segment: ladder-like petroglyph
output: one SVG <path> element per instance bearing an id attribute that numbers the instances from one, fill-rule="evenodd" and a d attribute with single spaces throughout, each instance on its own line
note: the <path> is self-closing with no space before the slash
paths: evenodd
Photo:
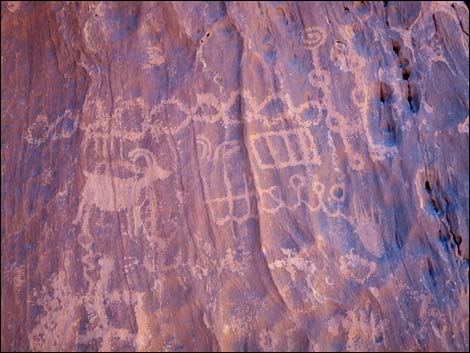
<path id="1" fill-rule="evenodd" d="M 321 161 L 317 153 L 318 149 L 311 133 L 308 129 L 292 129 L 283 131 L 258 133 L 251 135 L 249 140 L 258 166 L 261 170 L 278 169 L 303 165 L 319 165 Z"/>
<path id="2" fill-rule="evenodd" d="M 73 224 L 83 221 L 92 207 L 96 207 L 98 210 L 112 212 L 127 211 L 127 218 L 129 233 L 131 237 L 136 236 L 140 220 L 138 209 L 136 203 L 138 197 L 142 191 L 154 182 L 168 178 L 171 172 L 160 167 L 157 163 L 152 153 L 148 150 L 140 148 L 136 148 L 129 153 L 129 156 L 135 165 L 139 158 L 144 158 L 146 165 L 142 177 L 138 179 L 132 178 L 125 179 L 108 174 L 96 174 L 83 171 L 87 179 L 82 192 L 81 199 L 76 217 Z"/>
<path id="3" fill-rule="evenodd" d="M 251 203 L 250 199 L 255 196 L 255 192 L 250 192 L 248 188 L 246 178 L 244 178 L 244 192 L 240 194 L 234 195 L 229 186 L 227 189 L 227 196 L 218 198 L 213 198 L 208 201 L 209 207 L 215 219 L 215 223 L 218 225 L 223 225 L 229 222 L 234 222 L 240 224 L 242 224 L 251 218 L 256 218 L 256 214 L 251 209 Z M 243 208 L 240 215 L 235 213 L 239 213 L 241 208 Z"/>
<path id="4" fill-rule="evenodd" d="M 247 174 L 237 175 L 230 168 L 236 167 L 237 154 L 242 153 L 239 141 L 234 140 L 224 142 L 215 148 L 212 159 L 208 161 L 213 168 L 219 169 L 222 173 L 213 173 L 210 177 L 208 182 L 203 182 L 204 188 L 209 196 L 206 202 L 211 214 L 214 218 L 215 223 L 221 226 L 231 222 L 241 224 L 252 218 L 256 218 L 256 214 L 253 208 L 253 202 L 252 200 L 255 196 L 255 191 L 251 189 Z M 210 148 L 210 142 L 204 137 L 198 137 L 197 141 L 201 143 L 203 149 L 202 154 L 205 158 L 211 157 Z M 215 196 L 211 190 L 211 185 L 220 185 L 223 189 L 221 194 Z"/>

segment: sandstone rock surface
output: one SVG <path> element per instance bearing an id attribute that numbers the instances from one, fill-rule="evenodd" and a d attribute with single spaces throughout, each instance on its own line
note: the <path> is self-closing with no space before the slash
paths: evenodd
<path id="1" fill-rule="evenodd" d="M 420 350 L 469 351 L 469 11 L 463 2 L 205 2 L 7 2 L 1 3 L 1 351 L 107 351 L 215 351 Z"/>

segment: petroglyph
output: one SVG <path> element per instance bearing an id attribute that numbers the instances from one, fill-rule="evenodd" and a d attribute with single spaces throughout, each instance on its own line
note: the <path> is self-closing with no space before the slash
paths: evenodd
<path id="1" fill-rule="evenodd" d="M 27 130 L 25 136 L 26 141 L 30 144 L 40 145 L 45 142 L 52 130 L 53 130 L 54 126 L 49 124 L 47 115 L 41 114 L 36 117 L 34 122 Z"/>
<path id="2" fill-rule="evenodd" d="M 276 260 L 268 264 L 268 267 L 272 270 L 279 269 L 283 269 L 289 273 L 291 278 L 295 281 L 296 278 L 299 271 L 311 274 L 313 274 L 317 269 L 313 262 L 301 254 L 297 254 L 291 249 L 287 249 L 281 248 L 282 252 L 286 257 L 280 260 Z"/>
<path id="3" fill-rule="evenodd" d="M 281 208 L 286 207 L 286 203 L 281 194 L 280 188 L 277 186 L 273 186 L 266 189 L 261 189 L 260 191 L 261 203 L 263 211 L 269 214 L 276 214 Z"/>
<path id="4" fill-rule="evenodd" d="M 231 221 L 240 224 L 245 223 L 249 218 L 257 217 L 255 212 L 252 208 L 252 203 L 251 198 L 255 197 L 255 192 L 250 189 L 246 174 L 240 175 L 230 175 L 230 168 L 237 166 L 231 161 L 231 157 L 237 157 L 236 154 L 241 152 L 240 141 L 226 141 L 218 146 L 214 151 L 214 156 L 211 162 L 213 166 L 221 170 L 221 174 L 211 175 L 209 182 L 203 182 L 204 188 L 209 196 L 207 200 L 208 207 L 217 225 L 223 225 Z M 220 183 L 223 188 L 224 195 L 215 197 L 211 193 L 210 184 Z M 237 187 L 235 191 L 235 184 Z"/>
<path id="5" fill-rule="evenodd" d="M 132 305 L 129 292 L 122 292 L 110 286 L 112 274 L 116 267 L 116 262 L 112 257 L 105 256 L 98 259 L 90 255 L 89 249 L 84 257 L 83 262 L 87 259 L 91 262 L 96 262 L 96 267 L 95 269 L 98 273 L 98 279 L 88 278 L 95 288 L 83 297 L 71 297 L 76 299 L 76 305 L 79 305 L 82 312 L 83 320 L 77 320 L 76 325 L 86 323 L 86 327 L 94 329 L 87 330 L 77 329 L 76 340 L 77 346 L 86 345 L 95 340 L 102 339 L 102 348 L 110 351 L 117 338 L 126 341 L 130 341 L 133 335 L 129 327 L 115 328 L 110 318 L 109 305 L 115 304 L 119 303 L 124 310 L 127 305 Z M 64 307 L 65 314 L 70 315 L 69 308 Z M 97 306 L 96 303 L 102 304 Z"/>
<path id="6" fill-rule="evenodd" d="M 165 100 L 152 108 L 149 114 L 151 118 L 161 118 L 168 114 L 173 114 L 172 120 L 176 120 L 174 124 L 169 126 L 165 126 L 161 129 L 164 133 L 176 136 L 185 131 L 189 127 L 191 123 L 208 124 L 216 124 L 220 123 L 224 127 L 236 126 L 242 123 L 237 115 L 232 111 L 237 104 L 237 100 L 240 99 L 240 93 L 233 90 L 226 101 L 220 101 L 213 93 L 196 93 L 196 103 L 192 106 L 180 99 L 172 98 Z M 174 116 L 176 113 L 177 117 Z"/>
<path id="7" fill-rule="evenodd" d="M 312 26 L 312 27 L 305 28 L 305 29 L 303 33 L 303 39 L 305 46 L 311 50 L 315 50 L 321 45 L 325 42 L 326 36 L 325 32 L 323 28 L 319 27 Z"/>
<path id="8" fill-rule="evenodd" d="M 61 139 L 65 139 L 69 138 L 74 134 L 78 127 L 79 118 L 77 114 L 68 109 L 62 114 L 56 117 L 56 118 L 53 122 L 49 123 L 48 115 L 42 114 L 37 115 L 34 121 L 28 129 L 26 130 L 24 138 L 30 144 L 38 146 L 49 140 L 54 141 Z"/>
<path id="9" fill-rule="evenodd" d="M 210 140 L 203 136 L 199 136 L 197 137 L 196 138 L 196 145 L 199 146 L 200 150 L 199 155 L 200 158 L 206 160 L 210 160 L 212 157 L 212 148 Z"/>
<path id="10" fill-rule="evenodd" d="M 38 351 L 43 351 L 55 347 L 59 350 L 66 350 L 74 340 L 77 331 L 78 321 L 74 322 L 69 325 L 60 324 L 69 318 L 71 313 L 75 311 L 78 304 L 77 296 L 73 292 L 72 288 L 66 284 L 65 272 L 58 272 L 50 281 L 50 289 L 46 295 L 46 287 L 41 288 L 44 293 L 39 293 L 36 287 L 32 297 L 38 297 L 38 306 L 42 307 L 41 311 L 42 315 L 38 318 L 42 325 L 38 325 L 30 332 L 29 337 L 32 349 Z"/>
<path id="11" fill-rule="evenodd" d="M 295 191 L 296 199 L 296 203 L 290 207 L 292 208 L 296 208 L 303 204 L 313 213 L 318 211 L 322 207 L 323 201 L 324 185 L 317 181 L 314 181 L 308 193 L 302 190 L 307 184 L 305 178 L 299 175 L 295 175 L 290 178 L 289 182 L 291 186 Z M 304 199 L 301 195 L 306 195 Z M 315 197 L 317 199 L 315 203 L 314 201 Z"/>
<path id="12" fill-rule="evenodd" d="M 244 247 L 239 248 L 241 249 L 235 249 L 230 248 L 226 250 L 226 253 L 224 257 L 221 261 L 220 268 L 221 271 L 225 270 L 233 272 L 239 275 L 244 275 L 250 267 L 250 262 L 249 264 L 251 254 L 249 250 Z"/>
<path id="13" fill-rule="evenodd" d="M 353 209 L 355 217 L 349 217 L 350 223 L 354 225 L 355 231 L 365 248 L 374 256 L 379 257 L 383 254 L 384 248 L 383 239 L 383 235 L 385 232 L 385 225 L 387 221 L 384 219 L 382 210 L 372 204 L 368 205 L 360 200 L 359 200 L 354 203 Z"/>
<path id="14" fill-rule="evenodd" d="M 286 285 L 281 287 L 280 292 L 286 302 L 289 306 L 289 309 L 297 312 L 299 303 L 293 300 L 292 299 L 288 289 L 294 287 L 302 287 L 301 301 L 314 305 L 322 304 L 331 298 L 322 294 L 320 288 L 316 285 L 317 281 L 320 277 L 318 274 L 318 270 L 313 261 L 302 251 L 298 253 L 291 249 L 287 249 L 281 248 L 284 258 L 270 262 L 267 266 L 273 271 L 278 271 L 282 270 L 287 272 L 292 283 L 291 285 Z M 297 280 L 305 281 L 306 287 L 301 281 L 299 285 Z"/>
<path id="15" fill-rule="evenodd" d="M 163 51 L 160 45 L 148 45 L 146 49 L 148 58 L 148 62 L 143 65 L 144 69 L 149 69 L 155 67 L 161 66 L 165 63 L 165 59 L 163 55 Z"/>
<path id="16" fill-rule="evenodd" d="M 249 192 L 246 186 L 246 180 L 245 182 L 245 191 L 242 195 L 238 195 L 234 196 L 229 192 L 226 197 L 217 198 L 213 198 L 208 201 L 211 212 L 215 219 L 215 223 L 218 225 L 223 225 L 231 221 L 241 224 L 245 222 L 251 218 L 256 218 L 256 215 L 251 209 L 250 197 L 255 196 L 254 192 Z M 236 215 L 235 211 L 239 212 L 235 207 L 236 202 L 243 205 L 244 210 L 242 215 Z"/>
<path id="17" fill-rule="evenodd" d="M 361 284 L 364 284 L 366 280 L 375 274 L 377 269 L 377 265 L 375 262 L 369 261 L 354 253 L 354 249 L 352 249 L 345 255 L 341 256 L 339 261 L 340 271 L 343 276 L 348 279 L 351 279 Z"/>
<path id="18" fill-rule="evenodd" d="M 314 67 L 308 75 L 308 80 L 313 87 L 321 86 L 329 90 L 329 94 L 325 94 L 322 99 L 325 102 L 319 103 L 318 109 L 324 110 L 328 113 L 324 115 L 328 129 L 339 134 L 342 138 L 348 158 L 351 169 L 358 171 L 364 170 L 365 165 L 364 158 L 359 154 L 354 146 L 354 140 L 360 137 L 360 126 L 353 121 L 352 117 L 347 118 L 336 109 L 336 105 L 330 92 L 334 92 L 334 85 L 331 79 L 331 73 L 322 67 L 321 61 L 319 55 L 318 48 L 325 43 L 327 37 L 322 28 L 316 27 L 308 27 L 303 34 L 304 44 L 311 54 Z M 331 54 L 336 59 L 343 70 L 348 67 L 354 67 L 356 72 L 360 72 L 352 63 L 348 66 L 346 60 L 344 53 L 346 49 L 344 44 L 339 46 L 331 48 Z M 358 92 L 353 91 L 353 94 Z"/>
<path id="19" fill-rule="evenodd" d="M 317 180 L 307 180 L 302 174 L 295 174 L 290 177 L 286 190 L 282 193 L 281 188 L 284 186 L 272 186 L 265 188 L 258 187 L 260 196 L 260 201 L 263 213 L 274 215 L 284 208 L 293 211 L 295 211 L 304 206 L 312 215 L 322 210 L 327 216 L 335 218 L 340 217 L 349 219 L 340 208 L 331 209 L 331 207 L 326 200 L 326 196 L 336 202 L 340 203 L 344 202 L 346 196 L 344 190 L 344 185 L 340 184 L 335 184 L 331 186 L 327 195 L 325 193 L 325 185 L 321 182 Z"/>
<path id="20" fill-rule="evenodd" d="M 250 135 L 250 142 L 259 168 L 263 170 L 270 169 L 280 169 L 288 167 L 292 167 L 302 165 L 320 164 L 320 159 L 317 153 L 318 149 L 311 133 L 308 129 L 292 129 L 284 131 L 259 133 Z"/>
<path id="21" fill-rule="evenodd" d="M 135 237 L 140 223 L 141 223 L 138 211 L 136 205 L 137 198 L 144 189 L 156 181 L 166 179 L 172 173 L 158 166 L 152 153 L 145 149 L 137 148 L 128 153 L 134 164 L 142 156 L 145 160 L 147 165 L 142 177 L 139 179 L 131 178 L 125 179 L 108 174 L 96 174 L 83 171 L 87 179 L 82 192 L 82 197 L 74 223 L 77 224 L 93 206 L 102 211 L 116 212 L 121 211 L 127 211 L 127 218 L 130 236 Z"/>
<path id="22" fill-rule="evenodd" d="M 168 114 L 172 116 L 172 125 L 161 127 L 160 132 L 177 136 L 187 130 L 191 123 L 204 125 L 209 124 L 219 124 L 225 128 L 251 123 L 259 123 L 269 129 L 280 127 L 287 120 L 294 126 L 300 128 L 310 128 L 318 125 L 327 118 L 328 110 L 324 104 L 318 101 L 310 100 L 300 104 L 294 105 L 288 94 L 267 95 L 262 102 L 257 103 L 248 92 L 242 92 L 235 90 L 228 95 L 227 100 L 223 100 L 211 93 L 195 93 L 196 103 L 192 105 L 179 99 L 171 98 L 165 100 L 151 108 L 149 114 L 150 120 L 155 122 Z M 288 108 L 267 118 L 265 109 L 276 103 Z M 243 96 L 245 114 L 241 120 L 241 101 Z M 147 126 L 152 129 L 152 123 Z"/>

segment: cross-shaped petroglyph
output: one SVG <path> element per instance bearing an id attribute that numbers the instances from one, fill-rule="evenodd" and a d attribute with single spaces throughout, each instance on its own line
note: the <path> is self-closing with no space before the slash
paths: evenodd
<path id="1" fill-rule="evenodd" d="M 228 222 L 234 222 L 241 224 L 251 218 L 255 218 L 257 216 L 250 209 L 251 205 L 250 198 L 255 196 L 255 192 L 250 192 L 247 186 L 246 178 L 244 178 L 244 190 L 242 194 L 234 195 L 229 185 L 227 188 L 227 196 L 218 198 L 208 199 L 209 206 L 215 218 L 215 223 L 222 226 Z M 244 204 L 245 212 L 241 215 L 237 215 L 235 205 L 239 203 Z M 222 213 L 218 211 L 222 209 Z"/>
<path id="2" fill-rule="evenodd" d="M 217 225 L 224 225 L 229 222 L 234 222 L 241 224 L 252 218 L 256 217 L 256 213 L 252 209 L 252 203 L 251 199 L 256 196 L 254 190 L 250 190 L 250 186 L 246 174 L 235 176 L 229 174 L 230 168 L 234 168 L 232 157 L 236 158 L 236 154 L 241 153 L 240 141 L 236 140 L 228 141 L 221 144 L 214 150 L 214 154 L 209 162 L 216 168 L 221 169 L 222 173 L 216 176 L 211 175 L 208 182 L 203 181 L 204 188 L 209 196 L 207 203 L 209 209 Z M 210 143 L 205 137 L 198 137 L 197 141 L 200 141 L 202 148 L 202 153 L 204 158 L 211 158 Z M 220 181 L 223 186 L 224 195 L 215 197 L 211 196 L 211 190 L 210 186 Z M 243 190 L 234 191 L 234 184 L 241 181 Z M 234 180 L 235 177 L 243 179 L 241 180 Z M 214 180 L 218 177 L 224 180 Z"/>

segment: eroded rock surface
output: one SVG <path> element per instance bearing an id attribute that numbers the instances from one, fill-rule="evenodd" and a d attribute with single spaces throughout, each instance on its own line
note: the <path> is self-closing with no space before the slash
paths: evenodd
<path id="1" fill-rule="evenodd" d="M 57 2 L 43 3 L 2 1 L 1 230 L 2 234 L 1 349 L 6 350 L 142 350 L 210 351 L 271 350 L 446 350 L 469 350 L 469 88 L 468 10 L 463 2 L 413 2 L 255 3 Z"/>

